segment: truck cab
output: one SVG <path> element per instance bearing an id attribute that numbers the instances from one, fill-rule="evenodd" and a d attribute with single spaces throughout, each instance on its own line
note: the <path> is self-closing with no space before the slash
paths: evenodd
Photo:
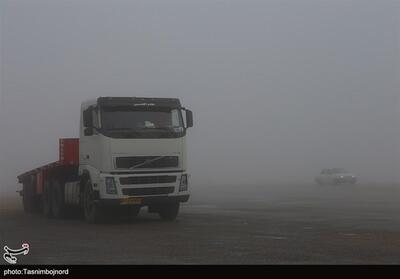
<path id="1" fill-rule="evenodd" d="M 150 211 L 158 212 L 165 218 L 174 219 L 178 211 L 179 203 L 188 201 L 189 194 L 186 152 L 186 130 L 193 125 L 192 112 L 182 107 L 178 99 L 152 98 L 130 98 L 102 97 L 95 100 L 84 102 L 81 107 L 79 162 L 79 174 L 92 188 L 93 194 L 97 199 L 98 206 L 116 205 L 137 208 L 146 205 L 150 207 Z M 94 212 L 85 212 L 89 219 Z M 84 207 L 85 211 L 91 210 Z"/>

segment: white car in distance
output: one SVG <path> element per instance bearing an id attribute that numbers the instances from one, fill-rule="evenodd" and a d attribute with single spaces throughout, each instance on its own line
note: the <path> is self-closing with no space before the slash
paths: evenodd
<path id="1" fill-rule="evenodd" d="M 320 185 L 330 185 L 349 184 L 356 184 L 357 180 L 357 177 L 353 174 L 344 169 L 340 168 L 334 168 L 330 169 L 323 169 L 319 175 L 315 178 L 316 183 Z"/>

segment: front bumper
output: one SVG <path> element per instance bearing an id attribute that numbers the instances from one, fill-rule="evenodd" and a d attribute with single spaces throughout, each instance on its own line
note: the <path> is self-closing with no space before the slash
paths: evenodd
<path id="1" fill-rule="evenodd" d="M 188 200 L 189 196 L 189 187 L 181 188 L 181 181 L 183 176 L 186 176 L 186 183 L 188 180 L 189 174 L 185 172 L 173 172 L 171 173 L 158 173 L 126 174 L 122 173 L 118 174 L 101 173 L 98 185 L 99 199 L 100 203 L 108 203 L 108 199 L 111 203 L 118 204 L 121 200 L 125 200 L 129 198 L 141 198 L 142 204 L 146 205 L 151 203 L 177 201 L 184 202 Z M 113 178 L 116 190 L 114 194 L 107 191 L 106 179 Z M 175 180 L 171 180 L 170 177 L 175 177 Z"/>
<path id="2" fill-rule="evenodd" d="M 146 206 L 160 204 L 182 202 L 187 202 L 189 199 L 189 195 L 182 195 L 178 196 L 157 196 L 145 197 L 141 197 L 142 202 L 138 204 L 135 205 L 139 206 Z M 95 202 L 100 206 L 102 207 L 119 206 L 123 206 L 128 204 L 123 203 L 125 199 L 100 199 Z"/>

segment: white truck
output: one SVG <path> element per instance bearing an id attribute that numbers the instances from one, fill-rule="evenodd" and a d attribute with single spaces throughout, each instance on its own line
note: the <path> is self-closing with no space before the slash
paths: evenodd
<path id="1" fill-rule="evenodd" d="M 178 215 L 180 203 L 188 201 L 189 195 L 186 149 L 186 133 L 188 128 L 193 126 L 193 112 L 181 106 L 179 99 L 167 98 L 111 97 L 102 97 L 81 103 L 80 134 L 79 139 L 60 139 L 59 160 L 24 173 L 18 176 L 18 181 L 24 185 L 20 193 L 23 198 L 23 205 L 26 212 L 41 211 L 46 217 L 61 217 L 71 208 L 82 208 L 86 220 L 91 223 L 100 221 L 104 215 L 113 212 L 126 212 L 134 218 L 143 206 L 147 206 L 150 213 L 158 213 L 163 220 L 174 220 Z"/>

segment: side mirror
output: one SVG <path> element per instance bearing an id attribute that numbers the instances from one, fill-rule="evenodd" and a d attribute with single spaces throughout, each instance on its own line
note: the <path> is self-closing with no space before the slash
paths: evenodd
<path id="1" fill-rule="evenodd" d="M 83 126 L 88 128 L 92 128 L 93 126 L 93 109 L 94 108 L 90 107 L 83 111 Z"/>
<path id="2" fill-rule="evenodd" d="M 84 135 L 87 136 L 92 136 L 94 134 L 94 130 L 93 127 L 86 127 L 84 130 Z"/>
<path id="3" fill-rule="evenodd" d="M 187 128 L 192 127 L 193 127 L 193 112 L 190 110 L 186 110 L 186 122 Z"/>

